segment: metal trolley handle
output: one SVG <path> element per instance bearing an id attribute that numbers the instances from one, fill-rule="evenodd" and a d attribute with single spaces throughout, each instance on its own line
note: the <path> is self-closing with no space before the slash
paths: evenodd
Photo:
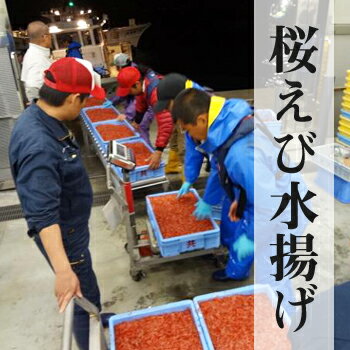
<path id="1" fill-rule="evenodd" d="M 108 350 L 106 340 L 104 336 L 103 329 L 100 318 L 100 314 L 98 309 L 95 305 L 90 302 L 85 298 L 80 298 L 74 297 L 68 304 L 64 315 L 63 336 L 62 346 L 61 349 L 64 350 L 71 350 L 72 346 L 73 321 L 74 315 L 74 302 L 89 313 L 90 319 L 89 324 L 90 328 L 89 335 L 89 350 Z"/>

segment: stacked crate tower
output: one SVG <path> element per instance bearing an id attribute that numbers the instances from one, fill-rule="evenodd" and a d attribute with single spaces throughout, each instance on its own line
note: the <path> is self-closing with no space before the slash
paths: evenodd
<path id="1" fill-rule="evenodd" d="M 347 71 L 347 72 L 345 88 L 343 96 L 342 105 L 339 124 L 338 127 L 337 137 L 337 141 L 346 146 L 350 147 L 350 70 Z"/>

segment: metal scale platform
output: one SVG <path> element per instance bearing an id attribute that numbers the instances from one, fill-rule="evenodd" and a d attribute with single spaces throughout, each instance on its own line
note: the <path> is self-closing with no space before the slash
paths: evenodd
<path id="1" fill-rule="evenodd" d="M 82 131 L 83 135 L 84 145 L 85 149 L 94 152 L 100 160 L 104 167 L 107 169 L 107 154 L 100 144 L 93 131 L 91 126 L 87 120 L 82 115 L 81 117 Z M 166 192 L 169 186 L 169 180 L 165 175 L 160 177 L 154 177 L 146 180 L 138 181 L 132 183 L 132 189 L 137 190 L 161 185 Z M 112 176 L 113 180 L 116 177 L 118 181 L 117 182 L 113 181 L 116 186 L 124 179 L 121 179 L 119 175 L 112 170 Z"/>

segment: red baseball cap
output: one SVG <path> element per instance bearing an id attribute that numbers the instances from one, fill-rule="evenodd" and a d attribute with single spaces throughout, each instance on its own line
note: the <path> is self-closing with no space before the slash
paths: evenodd
<path id="1" fill-rule="evenodd" d="M 121 69 L 117 77 L 118 87 L 116 93 L 117 96 L 123 97 L 129 95 L 131 87 L 138 81 L 141 79 L 141 74 L 137 68 L 133 67 L 126 67 L 122 69 Z"/>
<path id="2" fill-rule="evenodd" d="M 105 99 L 106 95 L 105 90 L 100 85 L 100 76 L 93 71 L 93 66 L 89 61 L 81 59 L 67 57 L 69 58 L 62 58 L 54 62 L 45 72 L 50 72 L 56 82 L 52 82 L 44 76 L 44 84 L 55 90 L 63 92 L 72 93 L 90 94 L 99 99 Z"/>

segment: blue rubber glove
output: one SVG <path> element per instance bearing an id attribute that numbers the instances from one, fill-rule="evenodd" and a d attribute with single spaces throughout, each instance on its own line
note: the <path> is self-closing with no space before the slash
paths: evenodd
<path id="1" fill-rule="evenodd" d="M 238 261 L 240 261 L 249 256 L 254 254 L 254 242 L 248 238 L 245 234 L 243 234 L 235 241 L 233 245 L 233 249 L 236 253 L 237 255 Z"/>
<path id="2" fill-rule="evenodd" d="M 212 213 L 212 206 L 206 203 L 204 200 L 200 199 L 196 204 L 195 206 L 197 207 L 193 214 L 198 220 L 203 220 L 203 219 L 211 217 Z"/>
<path id="3" fill-rule="evenodd" d="M 108 100 L 102 104 L 102 108 L 108 108 L 112 106 L 113 106 L 113 105 L 112 101 Z"/>
<path id="4" fill-rule="evenodd" d="M 189 182 L 185 181 L 182 185 L 179 191 L 178 192 L 177 198 L 179 198 L 188 193 L 190 189 L 191 185 Z"/>

